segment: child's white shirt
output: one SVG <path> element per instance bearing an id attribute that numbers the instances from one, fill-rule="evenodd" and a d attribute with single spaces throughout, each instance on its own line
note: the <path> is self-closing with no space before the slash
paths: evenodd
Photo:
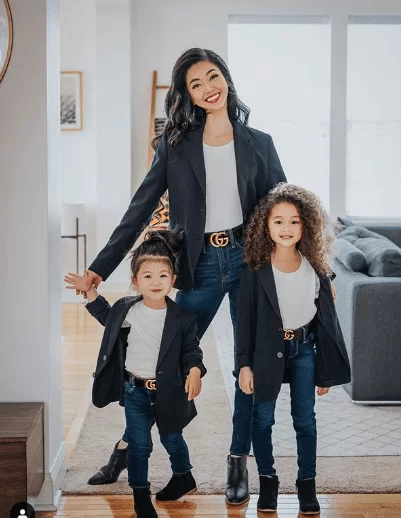
<path id="1" fill-rule="evenodd" d="M 148 307 L 140 300 L 131 307 L 128 312 L 122 327 L 130 327 L 126 357 L 126 369 L 136 376 L 143 378 L 151 378 L 155 377 L 157 363 L 166 316 L 167 309 L 156 310 Z"/>
<path id="2" fill-rule="evenodd" d="M 315 303 L 315 299 L 319 296 L 320 281 L 317 275 L 307 259 L 301 255 L 302 260 L 299 268 L 295 272 L 287 273 L 280 271 L 272 264 L 274 279 L 276 287 L 278 301 L 284 329 L 296 329 L 309 323 L 315 316 L 317 309 Z"/>

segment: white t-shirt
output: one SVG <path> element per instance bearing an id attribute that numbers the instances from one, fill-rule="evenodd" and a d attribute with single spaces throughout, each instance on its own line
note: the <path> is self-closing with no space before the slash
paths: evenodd
<path id="1" fill-rule="evenodd" d="M 126 357 L 126 369 L 136 376 L 143 378 L 151 378 L 155 377 L 157 363 L 166 316 L 167 308 L 158 310 L 147 307 L 142 300 L 134 304 L 128 312 L 122 327 L 130 327 Z"/>
<path id="2" fill-rule="evenodd" d="M 296 329 L 309 323 L 315 316 L 317 309 L 315 303 L 315 299 L 319 296 L 320 281 L 314 270 L 306 258 L 302 256 L 301 266 L 295 272 L 287 273 L 280 271 L 272 264 L 273 273 L 276 287 L 278 301 L 284 329 Z"/>
<path id="3" fill-rule="evenodd" d="M 243 224 L 243 217 L 238 188 L 234 141 L 232 141 L 227 144 L 220 146 L 210 146 L 203 143 L 204 158 L 206 174 L 206 219 L 205 232 L 212 232 L 230 229 Z"/>

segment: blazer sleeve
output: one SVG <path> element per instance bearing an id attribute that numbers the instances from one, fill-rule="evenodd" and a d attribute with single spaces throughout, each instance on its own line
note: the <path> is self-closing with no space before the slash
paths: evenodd
<path id="1" fill-rule="evenodd" d="M 160 141 L 153 160 L 151 168 L 137 191 L 133 197 L 127 210 L 120 223 L 114 231 L 105 247 L 103 248 L 89 267 L 89 270 L 93 271 L 99 275 L 105 281 L 116 268 L 131 249 L 143 228 L 155 209 L 161 197 L 167 189 L 167 176 L 166 172 L 167 168 L 168 153 L 167 146 L 167 136 L 165 133 Z"/>
<path id="2" fill-rule="evenodd" d="M 266 191 L 265 195 L 267 195 L 272 188 L 279 183 L 283 182 L 287 182 L 278 154 L 274 145 L 272 137 L 268 134 L 268 163 L 267 180 Z"/>
<path id="3" fill-rule="evenodd" d="M 255 346 L 255 309 L 253 299 L 253 294 L 254 274 L 248 266 L 241 274 L 239 299 L 240 303 L 237 316 L 237 322 L 236 329 L 237 337 L 235 364 L 237 370 L 247 366 L 253 367 L 253 354 Z"/>
<path id="4" fill-rule="evenodd" d="M 188 375 L 191 368 L 194 367 L 198 367 L 201 372 L 201 378 L 205 375 L 207 371 L 203 363 L 203 353 L 199 345 L 199 340 L 197 336 L 197 327 L 195 318 L 193 318 L 183 332 L 182 353 L 182 363 L 185 374 Z"/>
<path id="5" fill-rule="evenodd" d="M 86 307 L 87 311 L 95 318 L 96 318 L 101 325 L 105 326 L 106 324 L 111 307 L 107 300 L 103 296 L 99 295 L 94 301 L 87 304 Z"/>

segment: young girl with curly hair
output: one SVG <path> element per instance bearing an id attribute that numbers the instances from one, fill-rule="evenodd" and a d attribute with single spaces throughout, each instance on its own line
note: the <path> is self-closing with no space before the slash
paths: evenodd
<path id="1" fill-rule="evenodd" d="M 333 228 L 321 202 L 312 192 L 295 185 L 280 183 L 257 206 L 245 231 L 245 261 L 248 265 L 241 276 L 240 303 L 238 315 L 236 360 L 240 369 L 239 385 L 242 391 L 254 396 L 252 423 L 252 440 L 260 481 L 260 493 L 257 505 L 258 511 L 276 511 L 279 482 L 274 465 L 272 438 L 276 400 L 283 382 L 290 382 L 291 412 L 297 442 L 298 474 L 296 483 L 301 514 L 317 514 L 320 510 L 315 487 L 317 434 L 314 408 L 316 385 L 318 395 L 327 394 L 329 387 L 350 382 L 350 366 L 334 303 L 331 281 L 333 273 L 328 262 L 334 235 Z"/>

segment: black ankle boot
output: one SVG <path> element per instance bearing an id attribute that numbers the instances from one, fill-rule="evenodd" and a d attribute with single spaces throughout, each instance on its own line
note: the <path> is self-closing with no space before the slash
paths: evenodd
<path id="1" fill-rule="evenodd" d="M 275 512 L 277 509 L 277 505 L 279 482 L 278 477 L 276 476 L 269 477 L 265 476 L 259 476 L 260 486 L 260 491 L 259 498 L 257 504 L 257 511 L 268 512 Z"/>
<path id="2" fill-rule="evenodd" d="M 227 479 L 226 498 L 226 502 L 233 505 L 238 505 L 246 502 L 249 500 L 248 473 L 246 465 L 247 461 L 247 456 L 235 457 L 228 455 L 227 460 Z"/>
<path id="3" fill-rule="evenodd" d="M 303 514 L 318 514 L 320 511 L 320 506 L 318 501 L 316 497 L 316 493 L 315 478 L 309 479 L 297 479 L 296 484 L 298 491 L 298 497 L 300 505 L 300 512 Z"/>
<path id="4" fill-rule="evenodd" d="M 173 501 L 178 499 L 185 495 L 190 494 L 196 492 L 196 483 L 191 471 L 181 475 L 174 474 L 166 486 L 156 494 L 156 500 L 163 501 Z"/>
<path id="5" fill-rule="evenodd" d="M 149 488 L 133 488 L 134 502 L 134 509 L 138 518 L 158 518 L 158 515 L 152 503 L 151 497 L 151 493 Z"/>
<path id="6" fill-rule="evenodd" d="M 109 459 L 108 464 L 104 466 L 94 475 L 88 480 L 88 484 L 93 485 L 110 484 L 116 482 L 121 473 L 126 467 L 127 458 L 127 454 L 128 448 L 122 449 L 116 449 L 120 441 L 119 440 L 116 444 L 112 454 Z"/>

